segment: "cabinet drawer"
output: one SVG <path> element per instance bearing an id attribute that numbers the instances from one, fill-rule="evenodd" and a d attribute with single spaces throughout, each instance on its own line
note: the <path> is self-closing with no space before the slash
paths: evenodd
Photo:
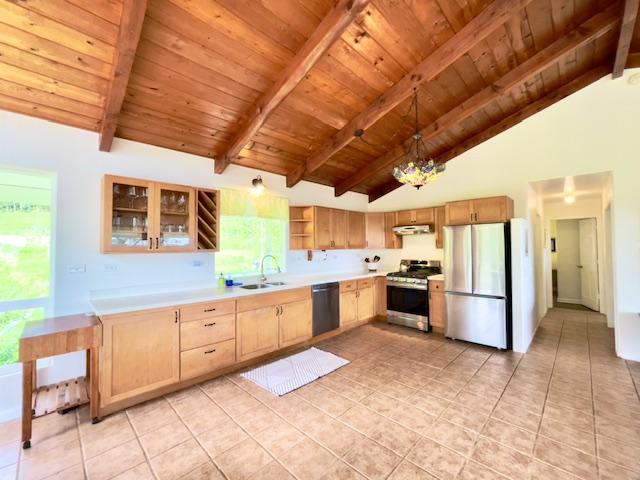
<path id="1" fill-rule="evenodd" d="M 358 289 L 362 289 L 372 287 L 374 283 L 372 278 L 368 278 L 366 279 L 361 279 L 357 281 L 357 285 Z"/>
<path id="2" fill-rule="evenodd" d="M 430 280 L 428 283 L 428 287 L 429 291 L 444 291 L 444 286 L 443 281 L 439 280 Z"/>
<path id="3" fill-rule="evenodd" d="M 311 292 L 309 287 L 287 290 L 271 294 L 260 294 L 252 296 L 240 298 L 237 302 L 238 312 L 243 312 L 261 308 L 272 305 L 279 305 L 309 299 L 311 296 Z"/>
<path id="4" fill-rule="evenodd" d="M 207 302 L 184 306 L 180 308 L 180 318 L 183 322 L 203 319 L 215 316 L 224 315 L 235 313 L 235 300 L 226 300 L 228 301 Z"/>
<path id="5" fill-rule="evenodd" d="M 227 315 L 214 317 L 180 323 L 180 339 L 181 351 L 188 350 L 206 345 L 219 342 L 230 339 L 235 338 L 235 333 L 236 323 L 235 314 L 232 313 Z"/>
<path id="6" fill-rule="evenodd" d="M 351 280 L 347 281 L 344 281 L 340 282 L 340 292 L 346 292 L 353 291 L 357 289 L 357 280 Z"/>
<path id="7" fill-rule="evenodd" d="M 181 352 L 180 356 L 181 360 L 181 371 L 180 376 L 181 380 L 206 374 L 232 364 L 235 363 L 235 339 L 234 339 Z"/>

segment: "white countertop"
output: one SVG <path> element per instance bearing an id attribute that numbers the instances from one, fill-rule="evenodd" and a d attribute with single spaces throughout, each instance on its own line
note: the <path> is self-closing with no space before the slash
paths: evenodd
<path id="1" fill-rule="evenodd" d="M 269 281 L 284 281 L 285 285 L 253 290 L 240 288 L 242 286 L 218 288 L 215 278 L 210 282 L 199 284 L 160 285 L 148 287 L 122 288 L 93 292 L 90 301 L 91 306 L 95 315 L 100 316 L 152 309 L 170 307 L 188 304 L 271 293 L 308 286 L 316 284 L 354 279 L 369 278 L 386 275 L 387 271 L 370 272 L 366 273 L 361 272 L 340 272 L 323 274 L 303 275 L 267 275 Z M 252 278 L 242 282 L 245 285 L 258 282 Z"/>
<path id="2" fill-rule="evenodd" d="M 444 274 L 434 274 L 436 275 L 431 275 L 427 277 L 427 280 L 440 281 L 444 281 Z"/>

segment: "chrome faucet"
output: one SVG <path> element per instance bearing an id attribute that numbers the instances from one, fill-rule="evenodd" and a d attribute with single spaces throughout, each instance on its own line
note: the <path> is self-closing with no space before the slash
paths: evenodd
<path id="1" fill-rule="evenodd" d="M 277 259 L 275 256 L 269 254 L 264 256 L 263 257 L 261 261 L 261 270 L 260 268 L 261 274 L 260 280 L 262 283 L 266 282 L 267 278 L 264 273 L 264 262 L 266 258 L 271 257 L 275 262 L 278 273 L 281 273 L 281 270 L 278 264 Z"/>

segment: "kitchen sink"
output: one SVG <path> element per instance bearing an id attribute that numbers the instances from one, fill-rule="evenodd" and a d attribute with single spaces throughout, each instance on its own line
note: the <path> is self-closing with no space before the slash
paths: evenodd
<path id="1" fill-rule="evenodd" d="M 271 286 L 267 284 L 249 284 L 247 285 L 242 286 L 239 288 L 247 289 L 251 289 L 249 290 L 256 289 L 268 288 Z"/>
<path id="2" fill-rule="evenodd" d="M 272 282 L 267 282 L 267 285 L 275 286 L 279 286 L 286 285 L 286 283 L 281 281 L 276 281 Z"/>

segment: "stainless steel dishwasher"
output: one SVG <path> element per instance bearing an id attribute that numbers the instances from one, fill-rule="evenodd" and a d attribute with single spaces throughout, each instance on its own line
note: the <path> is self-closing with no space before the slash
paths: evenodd
<path id="1" fill-rule="evenodd" d="M 339 282 L 329 282 L 331 283 L 318 284 L 312 286 L 313 316 L 312 314 L 313 324 L 313 337 L 329 331 L 339 328 L 340 324 Z"/>

